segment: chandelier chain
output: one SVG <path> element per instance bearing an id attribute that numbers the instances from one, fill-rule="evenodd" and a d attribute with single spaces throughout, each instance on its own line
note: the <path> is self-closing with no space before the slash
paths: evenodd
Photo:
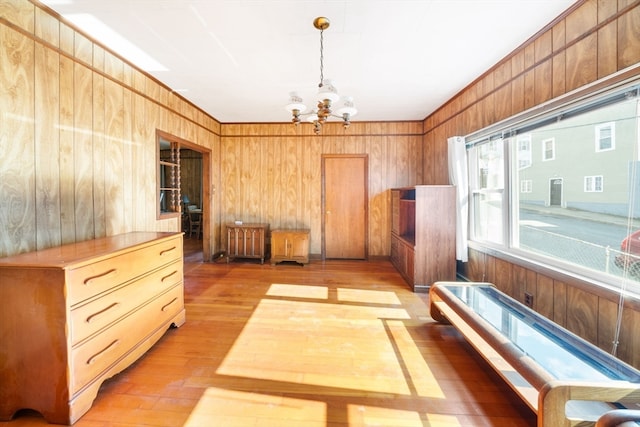
<path id="1" fill-rule="evenodd" d="M 320 32 L 320 80 L 319 87 L 322 87 L 324 79 L 323 78 L 323 33 L 324 29 L 321 29 Z"/>

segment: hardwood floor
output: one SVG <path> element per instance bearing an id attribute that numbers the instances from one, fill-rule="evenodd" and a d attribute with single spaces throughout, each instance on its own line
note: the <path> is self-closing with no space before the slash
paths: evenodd
<path id="1" fill-rule="evenodd" d="M 427 294 L 413 294 L 388 261 L 312 261 L 308 266 L 237 261 L 227 264 L 186 261 L 185 270 L 185 303 L 188 317 L 184 326 L 170 330 L 149 352 L 129 368 L 103 384 L 91 410 L 74 425 L 79 427 L 168 426 L 279 426 L 339 427 L 374 426 L 535 426 L 537 418 L 450 327 L 434 323 L 428 315 Z M 0 427 L 43 426 L 45 421 L 36 413 L 26 411 Z M 197 254 L 186 254 L 185 260 L 197 260 Z M 185 238 L 185 253 L 189 243 Z"/>

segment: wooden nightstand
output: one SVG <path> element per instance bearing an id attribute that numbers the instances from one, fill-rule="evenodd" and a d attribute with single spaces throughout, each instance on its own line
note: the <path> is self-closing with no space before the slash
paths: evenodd
<path id="1" fill-rule="evenodd" d="M 309 263 L 310 230 L 306 229 L 299 229 L 291 230 L 280 229 L 271 231 L 271 265 L 284 261 L 292 261 L 303 264 Z"/>

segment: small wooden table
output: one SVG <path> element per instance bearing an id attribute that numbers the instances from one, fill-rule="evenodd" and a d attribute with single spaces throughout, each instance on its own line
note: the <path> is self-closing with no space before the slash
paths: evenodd
<path id="1" fill-rule="evenodd" d="M 271 264 L 274 265 L 277 263 L 285 261 L 293 261 L 304 265 L 309 263 L 310 229 L 278 229 L 271 232 Z"/>

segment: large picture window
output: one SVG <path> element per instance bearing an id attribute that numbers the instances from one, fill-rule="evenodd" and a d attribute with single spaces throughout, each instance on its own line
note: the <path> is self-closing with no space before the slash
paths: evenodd
<path id="1" fill-rule="evenodd" d="M 549 266 L 585 276 L 610 285 L 630 284 L 628 288 L 640 293 L 640 238 L 627 237 L 640 229 L 640 118 L 639 85 L 630 85 L 572 105 L 558 107 L 558 111 L 502 130 L 491 129 L 492 134 L 468 141 L 471 198 L 470 239 Z M 531 156 L 532 151 L 543 156 Z"/>

